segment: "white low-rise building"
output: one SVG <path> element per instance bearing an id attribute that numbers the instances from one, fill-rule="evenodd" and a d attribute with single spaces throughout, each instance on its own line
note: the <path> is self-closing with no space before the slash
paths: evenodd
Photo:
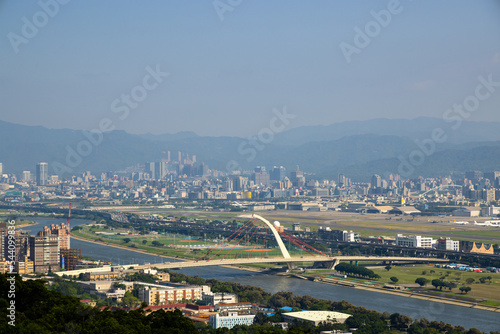
<path id="1" fill-rule="evenodd" d="M 255 316 L 252 311 L 229 311 L 227 312 L 223 312 L 212 315 L 209 316 L 209 325 L 215 329 L 225 327 L 230 329 L 237 325 L 249 325 L 253 324 Z"/>
<path id="2" fill-rule="evenodd" d="M 225 293 L 215 293 L 209 292 L 211 293 L 203 293 L 202 296 L 202 300 L 206 302 L 211 305 L 215 305 L 223 303 L 237 303 L 237 298 L 235 294 Z"/>
<path id="3" fill-rule="evenodd" d="M 459 241 L 452 240 L 449 238 L 447 238 L 443 239 L 441 238 L 437 240 L 437 249 L 442 250 L 458 251 L 460 250 L 459 245 Z"/>
<path id="4" fill-rule="evenodd" d="M 396 237 L 396 245 L 399 246 L 403 247 L 424 248 L 432 248 L 436 241 L 430 237 L 425 237 L 417 235 L 405 236 L 401 234 L 397 234 Z"/>
<path id="5" fill-rule="evenodd" d="M 302 311 L 298 312 L 291 312 L 282 314 L 283 320 L 290 323 L 301 321 L 305 321 L 310 323 L 316 326 L 323 322 L 343 323 L 352 315 L 344 313 L 329 311 Z"/>

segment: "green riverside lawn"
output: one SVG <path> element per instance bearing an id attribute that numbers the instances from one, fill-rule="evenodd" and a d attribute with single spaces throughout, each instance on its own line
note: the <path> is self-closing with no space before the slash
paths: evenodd
<path id="1" fill-rule="evenodd" d="M 398 284 L 414 284 L 417 278 L 424 277 L 430 281 L 426 287 L 429 291 L 444 293 L 448 295 L 463 296 L 469 297 L 475 299 L 485 299 L 484 304 L 495 306 L 500 306 L 500 273 L 489 273 L 467 272 L 449 269 L 436 268 L 432 266 L 418 265 L 420 266 L 410 266 L 400 267 L 394 266 L 388 271 L 383 267 L 371 269 L 377 274 L 381 276 L 378 282 L 388 283 L 392 283 L 390 277 L 398 277 Z M 457 284 L 457 288 L 453 288 L 450 292 L 446 287 L 442 290 L 436 289 L 431 285 L 431 281 L 435 279 L 439 279 L 442 277 L 446 277 L 442 280 L 453 282 Z M 466 294 L 460 293 L 459 286 L 467 286 L 471 287 L 471 291 Z M 485 283 L 480 283 L 480 277 L 492 277 L 491 284 L 487 279 Z M 474 279 L 474 283 L 468 284 L 466 279 Z"/>

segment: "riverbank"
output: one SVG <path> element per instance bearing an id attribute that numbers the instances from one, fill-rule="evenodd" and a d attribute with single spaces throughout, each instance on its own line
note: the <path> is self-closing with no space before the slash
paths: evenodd
<path id="1" fill-rule="evenodd" d="M 177 256 L 175 258 L 146 251 L 138 248 L 120 245 L 115 244 L 102 241 L 98 241 L 91 239 L 78 236 L 71 234 L 71 238 L 78 240 L 87 242 L 116 248 L 130 251 L 148 255 L 156 256 L 171 260 L 174 259 L 186 261 L 193 261 L 193 258 L 188 258 Z M 221 267 L 236 269 L 240 269 L 242 270 L 261 273 L 268 270 L 252 267 L 248 267 L 240 265 L 218 265 Z"/>
<path id="2" fill-rule="evenodd" d="M 500 308 L 492 306 L 483 305 L 473 302 L 452 300 L 448 298 L 436 296 L 427 296 L 408 291 L 399 291 L 373 287 L 368 286 L 351 282 L 342 282 L 342 280 L 335 280 L 327 281 L 329 280 L 315 278 L 313 281 L 326 284 L 335 285 L 375 292 L 412 298 L 443 303 L 458 306 L 478 309 L 487 311 L 500 313 Z M 174 259 L 171 257 L 161 255 L 136 248 L 99 241 L 72 235 L 72 238 L 83 241 L 135 252 L 154 256 L 158 256 L 167 259 Z M 260 268 L 248 267 L 237 265 L 219 265 L 222 267 L 261 273 L 269 271 Z M 193 259 L 177 257 L 176 259 L 187 261 L 191 261 Z M 301 277 L 295 277 L 297 279 L 301 279 Z M 294 275 L 289 276 L 294 277 Z"/>
<path id="3" fill-rule="evenodd" d="M 177 259 L 187 261 L 192 261 L 192 259 L 178 256 L 174 258 L 175 257 L 167 256 L 163 255 L 146 251 L 138 248 L 127 246 L 101 241 L 97 241 L 93 239 L 77 236 L 72 233 L 70 238 L 73 238 L 77 240 L 83 241 L 95 244 L 103 245 L 107 246 L 126 250 L 130 251 L 149 255 L 156 256 L 168 259 Z"/>
<path id="4" fill-rule="evenodd" d="M 20 224 L 16 224 L 15 227 L 17 229 L 18 229 L 29 226 L 34 226 L 38 224 L 36 221 L 28 221 L 28 222 Z"/>
<path id="5" fill-rule="evenodd" d="M 340 279 L 336 279 L 314 278 L 314 281 L 317 282 L 331 285 L 335 285 L 376 292 L 400 296 L 419 299 L 429 301 L 437 302 L 459 306 L 463 307 L 472 308 L 488 311 L 500 313 L 500 308 L 493 306 L 483 305 L 476 302 L 470 302 L 461 300 L 459 301 L 444 297 L 424 295 L 409 291 L 399 290 L 392 290 L 385 288 L 380 287 L 368 286 L 364 284 L 352 282 L 345 282 Z"/>

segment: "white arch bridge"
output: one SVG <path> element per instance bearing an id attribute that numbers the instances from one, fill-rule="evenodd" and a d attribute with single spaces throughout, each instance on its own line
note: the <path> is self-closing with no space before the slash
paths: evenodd
<path id="1" fill-rule="evenodd" d="M 197 260 L 193 261 L 175 262 L 169 262 L 136 266 L 134 269 L 144 269 L 153 267 L 160 269 L 177 269 L 207 266 L 234 265 L 239 265 L 261 263 L 287 263 L 290 268 L 294 263 L 309 262 L 313 262 L 315 266 L 322 264 L 326 268 L 332 269 L 341 261 L 367 261 L 380 262 L 384 261 L 389 262 L 450 262 L 446 259 L 410 257 L 367 256 L 336 256 L 330 257 L 304 243 L 300 247 L 305 250 L 306 246 L 316 251 L 319 255 L 300 256 L 292 257 L 287 250 L 279 232 L 274 225 L 264 218 L 258 215 L 253 214 L 251 215 L 240 215 L 241 218 L 257 219 L 264 223 L 272 232 L 276 240 L 281 253 L 283 257 L 260 257 L 246 258 Z M 290 237 L 286 233 L 281 232 L 286 238 Z"/>
<path id="2" fill-rule="evenodd" d="M 327 268 L 332 269 L 341 261 L 367 261 L 380 262 L 384 261 L 389 262 L 450 262 L 446 259 L 445 259 L 410 257 L 394 257 L 360 256 L 337 256 L 333 257 L 315 256 L 303 256 L 301 257 L 297 257 L 283 258 L 279 257 L 259 258 L 224 259 L 220 260 L 205 260 L 195 261 L 173 262 L 169 262 L 154 264 L 150 264 L 135 266 L 134 269 L 158 268 L 159 269 L 179 269 L 196 267 L 209 266 L 234 265 L 240 265 L 258 263 L 285 263 L 290 264 L 304 262 L 320 263 L 324 261 Z"/>

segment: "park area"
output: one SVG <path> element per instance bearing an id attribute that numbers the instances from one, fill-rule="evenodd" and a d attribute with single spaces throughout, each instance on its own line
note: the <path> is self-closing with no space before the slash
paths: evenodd
<path id="1" fill-rule="evenodd" d="M 436 294 L 450 296 L 458 296 L 467 298 L 473 300 L 485 300 L 480 303 L 493 306 L 500 306 L 500 274 L 488 272 L 467 272 L 449 269 L 437 268 L 430 265 L 420 265 L 418 266 L 393 266 L 388 270 L 383 267 L 372 268 L 373 271 L 382 277 L 377 281 L 392 284 L 394 284 L 394 280 L 391 280 L 391 276 L 397 278 L 396 285 L 409 285 L 418 286 L 414 281 L 419 278 L 426 278 L 427 284 L 421 289 Z M 439 280 L 443 282 L 450 282 L 452 288 L 446 286 L 436 287 L 432 285 L 432 280 Z M 460 291 L 460 287 L 470 287 L 469 292 Z"/>

